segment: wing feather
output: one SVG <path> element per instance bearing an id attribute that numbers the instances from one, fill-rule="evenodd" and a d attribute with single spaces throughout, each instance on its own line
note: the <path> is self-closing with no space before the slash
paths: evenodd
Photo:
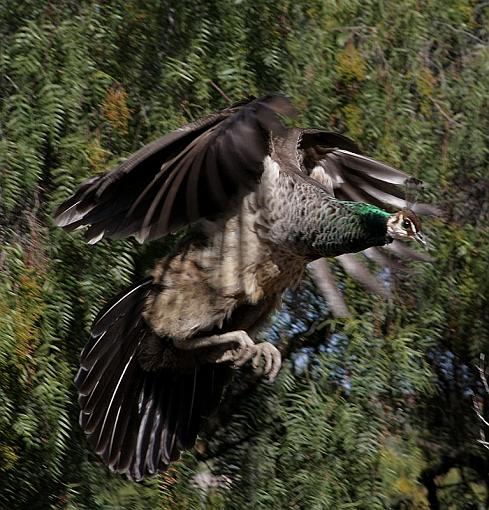
<path id="1" fill-rule="evenodd" d="M 422 185 L 421 181 L 403 172 L 377 160 L 364 156 L 354 142 L 343 136 L 325 131 L 314 129 L 303 129 L 299 142 L 299 150 L 302 155 L 304 170 L 313 176 L 313 169 L 319 165 L 330 178 L 333 184 L 333 195 L 340 199 L 365 202 L 380 206 L 390 206 L 396 209 L 406 208 L 406 188 L 418 187 Z M 415 212 L 422 214 L 435 215 L 441 214 L 439 209 L 429 204 L 416 204 L 412 207 Z"/>
<path id="2" fill-rule="evenodd" d="M 203 217 L 210 218 L 224 214 L 232 214 L 237 203 L 244 194 L 256 186 L 263 170 L 263 161 L 269 150 L 270 133 L 279 134 L 284 128 L 278 115 L 291 115 L 293 111 L 289 101 L 281 96 L 273 95 L 258 99 L 248 99 L 177 130 L 147 145 L 132 155 L 116 169 L 103 176 L 91 179 L 81 185 L 74 195 L 60 205 L 56 212 L 55 222 L 68 230 L 88 225 L 86 236 L 93 243 L 104 238 L 120 238 L 134 235 L 140 242 L 155 239 Z M 211 195 L 213 200 L 206 200 Z"/>

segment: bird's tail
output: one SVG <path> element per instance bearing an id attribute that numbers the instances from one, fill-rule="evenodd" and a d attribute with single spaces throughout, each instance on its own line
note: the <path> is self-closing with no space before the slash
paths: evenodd
<path id="1" fill-rule="evenodd" d="M 142 368 L 138 357 L 142 344 L 150 340 L 153 334 L 142 317 L 144 302 L 152 287 L 152 279 L 148 278 L 142 282 L 126 289 L 102 310 L 92 325 L 91 339 L 81 354 L 81 366 L 75 380 L 79 392 L 80 414 L 80 423 L 88 438 L 88 442 L 112 471 L 125 474 L 131 479 L 140 480 L 144 477 L 166 469 L 171 461 L 178 458 L 182 450 L 192 447 L 203 419 L 213 413 L 219 404 L 228 374 L 226 366 L 207 364 L 196 366 L 183 372 L 165 368 L 147 371 Z"/>

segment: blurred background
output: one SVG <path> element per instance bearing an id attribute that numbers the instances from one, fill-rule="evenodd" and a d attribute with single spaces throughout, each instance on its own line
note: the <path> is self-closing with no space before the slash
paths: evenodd
<path id="1" fill-rule="evenodd" d="M 473 407 L 473 396 L 481 407 L 488 399 L 478 375 L 479 354 L 489 352 L 488 272 L 489 2 L 473 0 L 246 0 L 2 1 L 0 8 L 0 508 L 80 510 L 157 509 L 489 509 L 489 452 L 478 441 L 484 428 Z M 411 263 L 380 275 L 395 297 L 389 302 L 370 293 L 336 266 L 333 271 L 350 310 L 350 318 L 335 320 L 326 301 L 310 280 L 285 296 L 285 307 L 264 335 L 278 342 L 286 359 L 279 379 L 273 386 L 258 383 L 244 372 L 231 386 L 217 416 L 210 420 L 196 447 L 165 473 L 137 485 L 107 472 L 89 449 L 77 423 L 78 407 L 73 380 L 92 319 L 109 297 L 144 273 L 154 258 L 165 254 L 176 237 L 142 247 L 132 240 L 86 245 L 81 233 L 67 234 L 53 226 L 52 212 L 84 179 L 108 170 L 144 144 L 189 121 L 246 96 L 280 91 L 290 96 L 300 112 L 296 125 L 334 129 L 355 139 L 366 153 L 427 181 L 424 198 L 443 207 L 443 217 L 426 222 L 434 263 Z"/>

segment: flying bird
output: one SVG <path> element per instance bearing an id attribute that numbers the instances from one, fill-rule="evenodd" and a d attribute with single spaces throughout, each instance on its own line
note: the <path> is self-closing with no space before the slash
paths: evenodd
<path id="1" fill-rule="evenodd" d="M 307 264 L 320 258 L 342 256 L 411 239 L 424 244 L 421 223 L 414 210 L 405 208 L 404 187 L 412 179 L 404 173 L 363 155 L 355 143 L 342 135 L 316 129 L 285 128 L 280 117 L 294 115 L 292 104 L 283 96 L 273 95 L 258 99 L 250 98 L 185 126 L 141 148 L 113 171 L 87 181 L 56 210 L 55 223 L 68 230 L 85 227 L 88 243 L 133 236 L 140 242 L 152 241 L 187 226 L 187 231 L 172 251 L 156 262 L 150 276 L 119 293 L 97 316 L 91 328 L 91 338 L 81 354 L 81 364 L 75 381 L 79 392 L 80 422 L 90 444 L 111 470 L 137 480 L 165 469 L 183 450 L 192 447 L 204 419 L 215 412 L 233 368 L 249 364 L 255 373 L 273 382 L 282 364 L 278 349 L 269 342 L 255 343 L 254 336 L 279 305 L 282 292 L 299 281 Z M 388 213 L 383 207 L 398 209 Z"/>

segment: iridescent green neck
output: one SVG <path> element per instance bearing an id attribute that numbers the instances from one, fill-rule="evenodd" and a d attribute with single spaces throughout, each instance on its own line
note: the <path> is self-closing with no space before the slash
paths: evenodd
<path id="1" fill-rule="evenodd" d="M 354 202 L 332 200 L 329 205 L 322 206 L 330 213 L 322 216 L 328 219 L 322 223 L 319 232 L 315 232 L 314 239 L 310 240 L 315 253 L 324 256 L 335 256 L 345 253 L 358 252 L 373 246 L 383 246 L 391 241 L 387 235 L 387 223 L 390 213 L 370 204 Z"/>
<path id="2" fill-rule="evenodd" d="M 349 202 L 343 202 L 346 207 L 351 210 L 358 219 L 358 224 L 361 230 L 358 234 L 359 245 L 368 244 L 371 246 L 377 246 L 385 244 L 392 241 L 387 236 L 387 220 L 392 214 L 376 206 L 367 203 Z"/>
<path id="3" fill-rule="evenodd" d="M 364 203 L 338 200 L 319 187 L 302 180 L 293 178 L 284 173 L 281 185 L 274 193 L 281 192 L 280 200 L 269 200 L 268 225 L 266 236 L 267 241 L 282 249 L 310 260 L 319 257 L 332 257 L 346 253 L 358 252 L 373 246 L 381 246 L 390 242 L 387 233 L 387 222 L 390 214 L 380 208 Z"/>
<path id="4" fill-rule="evenodd" d="M 370 204 L 357 202 L 342 201 L 342 203 L 352 210 L 364 217 L 368 219 L 373 218 L 371 219 L 377 220 L 381 219 L 386 220 L 392 214 L 376 206 Z"/>

